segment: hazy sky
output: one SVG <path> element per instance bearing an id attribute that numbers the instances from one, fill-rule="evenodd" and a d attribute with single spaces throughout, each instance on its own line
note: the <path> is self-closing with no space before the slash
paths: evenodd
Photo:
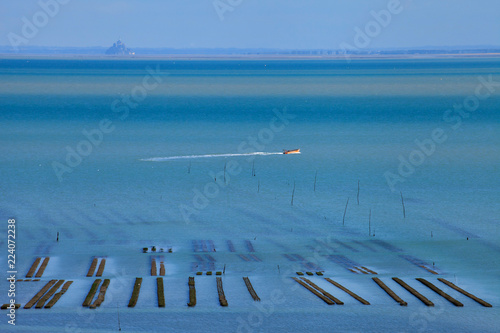
<path id="1" fill-rule="evenodd" d="M 374 19 L 371 12 L 386 9 L 390 3 L 399 0 L 18 0 L 12 1 L 0 0 L 0 45 L 11 45 L 11 39 L 22 45 L 61 46 L 109 46 L 120 37 L 130 47 L 173 47 L 177 48 L 196 47 L 277 48 L 318 48 L 337 49 L 342 42 L 355 46 L 355 29 L 373 28 L 368 47 L 379 48 L 423 46 L 500 45 L 500 0 L 401 0 L 400 12 L 391 16 L 385 27 L 373 25 Z M 43 13 L 40 3 L 60 3 L 58 12 L 52 17 Z M 25 26 L 36 22 L 40 27 L 35 33 Z M 219 14 L 214 6 L 219 6 Z"/>

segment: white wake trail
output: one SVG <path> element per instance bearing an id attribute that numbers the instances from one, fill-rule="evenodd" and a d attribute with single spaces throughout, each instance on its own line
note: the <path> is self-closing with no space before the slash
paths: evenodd
<path id="1" fill-rule="evenodd" d="M 185 159 L 196 159 L 205 158 L 228 157 L 232 157 L 247 156 L 258 155 L 262 156 L 271 155 L 280 155 L 284 153 L 280 152 L 254 152 L 252 153 L 227 154 L 217 154 L 195 155 L 176 156 L 164 157 L 157 157 L 141 159 L 141 161 L 160 162 L 165 161 Z"/>

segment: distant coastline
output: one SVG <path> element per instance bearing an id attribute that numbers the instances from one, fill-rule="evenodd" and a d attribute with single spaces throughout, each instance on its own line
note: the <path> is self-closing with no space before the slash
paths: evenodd
<path id="1" fill-rule="evenodd" d="M 99 59 L 197 59 L 221 59 L 225 60 L 234 59 L 249 59 L 253 60 L 258 59 L 267 60 L 280 59 L 332 60 L 345 59 L 409 59 L 432 58 L 473 58 L 496 57 L 500 56 L 500 47 L 494 46 L 433 47 L 406 48 L 396 49 L 382 49 L 346 50 L 312 49 L 303 50 L 297 49 L 274 49 L 250 48 L 246 49 L 232 48 L 188 48 L 184 49 L 168 48 L 134 48 L 132 52 L 119 42 L 120 46 L 128 52 L 110 52 L 110 48 L 102 47 L 61 47 L 27 46 L 16 51 L 9 46 L 0 46 L 0 58 L 76 58 Z"/>
<path id="2" fill-rule="evenodd" d="M 223 54 L 219 55 L 189 54 L 174 54 L 118 55 L 114 56 L 93 54 L 38 54 L 22 53 L 18 54 L 0 53 L 0 59 L 77 59 L 100 60 L 152 60 L 156 59 L 175 60 L 270 60 L 338 60 L 389 59 L 448 59 L 481 58 L 496 58 L 500 57 L 500 52 L 495 53 L 469 53 L 451 54 L 447 53 L 443 54 L 390 54 L 344 55 L 285 55 L 281 54 L 273 55 L 237 55 Z"/>

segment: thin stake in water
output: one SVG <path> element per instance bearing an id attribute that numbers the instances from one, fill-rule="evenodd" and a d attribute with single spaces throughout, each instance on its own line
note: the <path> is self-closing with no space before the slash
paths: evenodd
<path id="1" fill-rule="evenodd" d="M 360 186 L 360 182 L 358 179 L 357 197 L 357 203 L 359 206 L 359 198 Z"/>
<path id="2" fill-rule="evenodd" d="M 371 236 L 371 208 L 369 211 L 369 236 Z"/>
<path id="3" fill-rule="evenodd" d="M 316 189 L 317 174 L 317 170 L 315 174 L 314 185 L 314 193 Z"/>
<path id="4" fill-rule="evenodd" d="M 120 320 L 119 311 L 119 307 L 117 302 L 117 312 L 118 326 L 120 332 L 121 330 Z"/>
<path id="5" fill-rule="evenodd" d="M 349 197 L 348 197 L 345 208 L 343 218 L 343 225 L 345 225 L 345 217 L 349 201 Z"/>
<path id="6" fill-rule="evenodd" d="M 406 217 L 405 214 L 405 209 L 404 200 L 401 190 L 400 192 L 402 204 L 403 214 L 404 219 Z"/>

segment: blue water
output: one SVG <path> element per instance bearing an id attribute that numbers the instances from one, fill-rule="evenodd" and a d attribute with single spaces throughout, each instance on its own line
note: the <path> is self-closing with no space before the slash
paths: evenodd
<path id="1" fill-rule="evenodd" d="M 127 269 L 130 277 L 137 275 L 131 262 L 141 262 L 135 250 L 157 243 L 173 245 L 179 255 L 171 261 L 180 280 L 191 274 L 191 239 L 212 239 L 222 252 L 228 238 L 241 245 L 244 239 L 253 239 L 264 262 L 259 268 L 229 261 L 236 272 L 270 278 L 278 264 L 287 265 L 280 256 L 285 251 L 309 256 L 319 238 L 329 234 L 345 242 L 381 239 L 395 244 L 411 255 L 438 263 L 444 275 L 459 275 L 470 281 L 480 281 L 479 292 L 492 288 L 500 274 L 498 256 L 500 249 L 499 207 L 500 169 L 500 86 L 494 86 L 489 97 L 480 100 L 477 109 L 453 120 L 445 116 L 448 109 L 472 96 L 483 79 L 500 83 L 500 59 L 477 59 L 316 61 L 268 60 L 251 61 L 115 60 L 0 59 L 0 187 L 2 195 L 0 217 L 15 217 L 19 222 L 19 250 L 23 271 L 42 250 L 72 267 L 70 255 L 81 262 L 63 274 L 77 280 L 92 255 L 105 255 Z M 413 151 L 421 151 L 415 140 L 428 141 L 438 128 L 448 139 L 434 145 L 433 151 L 412 173 L 390 187 L 385 173 L 398 174 L 399 155 L 408 160 Z M 409 263 L 361 252 L 356 259 L 372 261 L 374 269 L 396 276 L 418 276 Z M 123 99 L 142 87 L 149 69 L 159 69 L 160 83 L 127 107 Z M 94 137 L 98 144 L 91 144 L 82 131 L 96 131 L 103 120 L 109 122 L 110 131 Z M 79 148 L 87 150 L 73 166 L 68 163 L 68 152 Z M 302 149 L 298 155 L 267 154 L 295 148 Z M 328 274 L 351 274 L 323 264 Z M 488 266 L 490 273 L 478 279 L 476 271 Z M 500 302 L 500 293 L 497 285 L 491 302 Z M 275 112 L 290 114 L 284 123 Z M 407 323 L 403 320 L 390 329 L 401 329 Z M 347 198 L 349 202 L 344 226 L 342 221 Z M 61 233 L 61 243 L 54 243 L 55 233 Z M 405 201 L 405 218 L 402 211 L 401 193 Z M 300 306 L 292 302 L 292 313 Z M 370 236 L 367 223 L 371 213 Z"/>
<path id="2" fill-rule="evenodd" d="M 498 88 L 466 117 L 461 117 L 460 128 L 453 128 L 457 121 L 443 119 L 446 111 L 473 94 L 480 82 L 479 77 L 499 82 L 499 59 L 396 60 L 322 61 L 257 61 L 75 60 L 5 59 L 0 61 L 0 112 L 3 165 L 2 187 L 15 198 L 43 207 L 52 207 L 56 202 L 85 203 L 86 207 L 97 206 L 100 200 L 133 215 L 161 197 L 172 201 L 167 209 L 172 219 L 183 220 L 177 206 L 190 201 L 195 187 L 203 187 L 212 177 L 207 173 L 220 171 L 229 158 L 181 160 L 162 164 L 152 164 L 139 160 L 155 157 L 242 153 L 237 148 L 250 137 L 257 139 L 260 131 L 268 131 L 276 110 L 293 115 L 282 131 L 274 133 L 253 146 L 246 144 L 246 151 L 278 152 L 284 149 L 302 148 L 300 156 L 258 156 L 250 162 L 245 158 L 236 159 L 244 170 L 234 178 L 229 189 L 238 201 L 262 183 L 262 196 L 276 197 L 278 206 L 289 205 L 292 182 L 297 184 L 296 204 L 333 220 L 332 203 L 341 213 L 344 199 L 357 195 L 357 180 L 362 183 L 367 199 L 378 205 L 379 200 L 392 201 L 401 190 L 436 205 L 452 200 L 450 214 L 479 214 L 486 219 L 496 216 L 498 179 L 498 111 L 500 96 Z M 399 154 L 406 157 L 417 148 L 414 141 L 428 139 L 435 128 L 443 129 L 448 139 L 408 177 L 391 189 L 384 174 L 397 171 Z M 81 132 L 95 130 L 103 119 L 109 120 L 113 129 L 78 165 L 58 178 L 54 168 L 54 161 L 66 165 L 67 147 L 74 150 L 85 137 Z M 161 83 L 130 107 L 121 100 L 140 87 L 150 68 L 159 70 Z M 392 218 L 393 208 L 383 208 L 380 219 Z M 318 193 L 309 194 L 316 173 Z M 255 163 L 259 176 L 248 177 Z M 158 182 L 175 183 L 167 188 L 157 186 Z M 202 211 L 195 219 L 210 220 Z M 389 231 L 387 237 L 402 237 Z M 464 201 L 470 202 L 472 207 L 464 208 Z M 126 108 L 127 114 L 115 109 Z M 186 173 L 191 162 L 192 173 Z M 425 213 L 422 205 L 417 211 Z"/>

